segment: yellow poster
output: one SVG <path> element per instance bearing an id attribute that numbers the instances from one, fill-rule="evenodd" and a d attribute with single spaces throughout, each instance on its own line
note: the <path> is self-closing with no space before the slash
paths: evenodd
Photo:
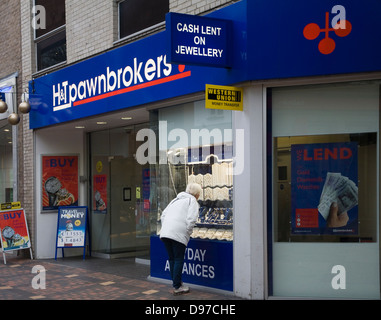
<path id="1" fill-rule="evenodd" d="M 206 88 L 205 97 L 206 95 L 205 103 L 205 107 L 209 109 L 217 109 L 228 110 L 243 111 L 243 89 L 238 87 L 224 86 L 212 85 L 206 84 Z"/>
<path id="2" fill-rule="evenodd" d="M 0 211 L 10 210 L 17 209 L 21 209 L 21 202 L 11 202 L 7 203 L 2 203 L 0 207 Z"/>

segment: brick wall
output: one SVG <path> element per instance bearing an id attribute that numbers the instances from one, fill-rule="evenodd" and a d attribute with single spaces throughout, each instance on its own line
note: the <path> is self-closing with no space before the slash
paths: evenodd
<path id="1" fill-rule="evenodd" d="M 29 128 L 29 115 L 22 115 L 19 127 L 19 145 L 22 156 L 19 157 L 19 198 L 25 210 L 33 249 L 35 248 L 35 222 L 34 199 L 34 155 L 33 132 Z M 20 0 L 21 12 L 20 11 L 21 24 L 21 52 L 22 66 L 21 87 L 22 91 L 28 91 L 28 83 L 32 78 L 32 71 L 35 67 L 35 59 L 33 37 L 33 29 L 31 28 L 32 0 Z"/>
<path id="2" fill-rule="evenodd" d="M 0 57 L 1 64 L 0 73 L 0 79 L 17 71 L 21 72 L 21 50 L 20 46 L 21 42 L 20 37 L 20 24 L 19 20 L 20 12 L 19 0 L 8 0 L 6 1 L 0 1 L 0 24 L 1 28 L 0 37 L 0 46 L 1 44 Z"/>
<path id="3" fill-rule="evenodd" d="M 238 1 L 224 0 L 170 0 L 170 11 L 175 12 L 189 14 L 198 15 L 212 10 Z"/>
<path id="4" fill-rule="evenodd" d="M 116 2 L 112 0 L 94 0 L 88 1 L 66 0 L 66 26 L 67 48 L 67 57 L 68 63 L 75 62 L 104 51 L 112 47 L 115 35 L 114 28 L 114 13 L 116 9 Z"/>

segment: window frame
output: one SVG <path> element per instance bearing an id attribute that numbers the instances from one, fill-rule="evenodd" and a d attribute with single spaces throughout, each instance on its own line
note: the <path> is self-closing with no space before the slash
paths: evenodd
<path id="1" fill-rule="evenodd" d="M 124 2 L 129 0 L 121 0 L 117 2 L 117 24 L 118 22 L 117 29 L 118 29 L 117 40 L 114 42 L 116 43 L 127 40 L 130 40 L 139 36 L 141 36 L 145 34 L 150 34 L 161 29 L 165 29 L 165 18 L 164 20 L 160 22 L 147 27 L 123 37 L 121 37 L 121 18 L 120 5 Z M 169 0 L 168 1 L 168 13 L 169 11 Z"/>
<path id="2" fill-rule="evenodd" d="M 66 59 L 53 65 L 49 66 L 45 68 L 39 68 L 39 60 L 38 49 L 38 45 L 42 42 L 57 35 L 62 32 L 65 32 L 65 42 L 67 45 L 66 30 L 66 16 L 65 19 L 65 23 L 62 25 L 42 35 L 37 37 L 37 31 L 36 29 L 32 27 L 33 29 L 34 52 L 35 54 L 35 69 L 36 73 L 42 72 L 49 69 L 66 64 L 67 62 L 67 49 L 66 52 Z M 33 0 L 33 4 L 35 7 L 36 3 L 36 0 Z M 65 4 L 66 4 L 66 0 L 65 0 Z"/>

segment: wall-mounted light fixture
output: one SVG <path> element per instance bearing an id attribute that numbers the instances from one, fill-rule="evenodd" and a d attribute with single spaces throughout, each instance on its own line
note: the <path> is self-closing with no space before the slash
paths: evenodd
<path id="1" fill-rule="evenodd" d="M 18 107 L 18 111 L 19 111 L 24 114 L 26 114 L 30 112 L 31 107 L 25 96 L 25 92 L 22 97 L 22 101 Z M 20 121 L 20 117 L 18 113 L 12 112 L 8 117 L 8 122 L 12 125 L 17 125 Z M 8 107 L 5 101 L 3 101 L 0 97 L 0 113 L 5 113 L 8 109 Z"/>

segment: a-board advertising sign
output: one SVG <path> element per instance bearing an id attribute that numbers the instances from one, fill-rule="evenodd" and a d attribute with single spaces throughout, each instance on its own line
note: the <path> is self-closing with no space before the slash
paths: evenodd
<path id="1" fill-rule="evenodd" d="M 30 238 L 28 230 L 26 217 L 23 209 L 19 209 L 17 210 L 9 210 L 0 212 L 0 226 L 1 234 L 2 248 L 4 252 L 9 251 L 31 248 Z"/>
<path id="2" fill-rule="evenodd" d="M 86 238 L 88 210 L 87 207 L 59 207 L 58 212 L 57 230 L 56 243 L 56 251 L 55 258 L 57 258 L 57 248 L 84 248 L 84 256 L 85 254 Z"/>

